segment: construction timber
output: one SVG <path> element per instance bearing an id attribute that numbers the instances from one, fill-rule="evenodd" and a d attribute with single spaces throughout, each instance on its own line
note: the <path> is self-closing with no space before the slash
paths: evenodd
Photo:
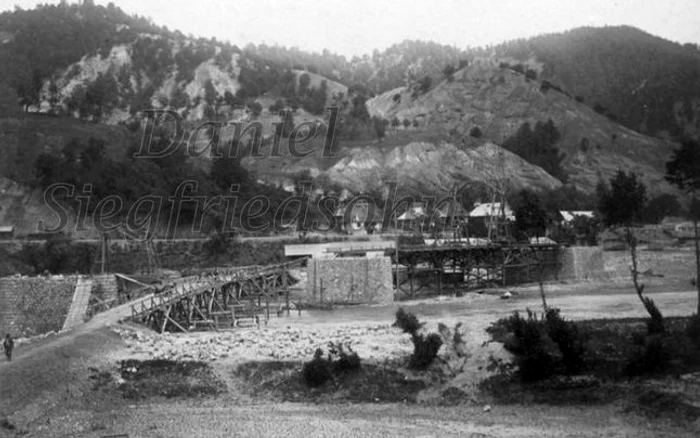
<path id="1" fill-rule="evenodd" d="M 251 323 L 259 326 L 261 322 L 268 323 L 271 306 L 275 305 L 278 316 L 285 310 L 289 314 L 291 308 L 289 300 L 289 287 L 294 281 L 289 272 L 293 268 L 299 267 L 303 260 L 298 261 L 275 265 L 234 268 L 209 272 L 177 279 L 160 288 L 149 298 L 131 306 L 131 319 L 145 323 L 153 327 L 157 332 L 174 331 L 186 332 L 200 328 L 212 329 L 216 330 L 237 327 L 245 323 Z"/>
<path id="2" fill-rule="evenodd" d="M 518 244 L 510 243 L 470 245 L 450 244 L 442 245 L 400 246 L 392 255 L 395 269 L 394 280 L 397 289 L 411 296 L 427 286 L 439 294 L 446 288 L 474 289 L 490 287 L 498 287 L 539 281 L 556 279 L 560 266 L 559 252 L 562 246 L 555 244 Z"/>

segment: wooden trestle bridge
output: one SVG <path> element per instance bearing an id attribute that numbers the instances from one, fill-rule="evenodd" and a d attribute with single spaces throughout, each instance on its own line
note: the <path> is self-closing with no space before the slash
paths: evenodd
<path id="1" fill-rule="evenodd" d="M 280 315 L 285 311 L 289 314 L 291 309 L 289 291 L 291 285 L 296 281 L 290 274 L 290 270 L 301 266 L 305 259 L 298 259 L 291 262 L 275 265 L 221 269 L 173 280 L 149 296 L 131 305 L 131 319 L 151 325 L 156 331 L 188 331 L 199 328 L 216 329 L 237 327 L 244 323 L 260 324 L 269 320 L 271 307 Z M 397 289 L 410 295 L 429 285 L 440 294 L 445 287 L 457 287 L 464 290 L 556 279 L 560 267 L 559 244 L 494 244 L 476 245 L 449 244 L 445 245 L 398 246 L 393 249 L 376 248 L 392 258 L 394 269 L 394 279 Z M 357 255 L 358 250 L 351 247 L 346 250 L 334 250 L 337 256 Z"/>
<path id="2" fill-rule="evenodd" d="M 556 279 L 560 266 L 559 252 L 562 246 L 555 244 L 491 244 L 471 245 L 450 244 L 442 246 L 401 246 L 392 255 L 395 267 L 395 285 L 401 291 L 412 295 L 428 285 L 435 288 L 439 294 L 445 286 L 472 289 L 535 282 L 541 278 L 545 280 Z"/>
<path id="3" fill-rule="evenodd" d="M 290 312 L 289 286 L 295 282 L 288 270 L 301 266 L 302 259 L 288 263 L 266 266 L 254 266 L 221 270 L 177 279 L 160 288 L 151 296 L 131 305 L 131 319 L 148 324 L 161 333 L 165 331 L 178 331 L 185 332 L 201 327 L 216 329 L 236 327 L 244 323 L 260 324 L 261 320 L 266 323 L 270 315 L 270 305 L 276 306 L 275 311 L 280 315 L 282 311 Z"/>

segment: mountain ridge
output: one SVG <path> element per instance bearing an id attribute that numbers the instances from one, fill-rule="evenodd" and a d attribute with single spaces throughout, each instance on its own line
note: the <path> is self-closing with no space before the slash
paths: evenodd
<path id="1" fill-rule="evenodd" d="M 246 158 L 241 161 L 255 179 L 268 185 L 289 187 L 297 176 L 305 172 L 334 186 L 341 185 L 356 193 L 379 190 L 393 179 L 412 191 L 442 192 L 461 184 L 486 184 L 493 178 L 502 156 L 507 156 L 504 173 L 517 176 L 511 187 L 547 191 L 567 185 L 592 194 L 597 183 L 621 169 L 639 173 L 653 194 L 678 193 L 663 180 L 663 165 L 680 137 L 700 133 L 700 53 L 697 46 L 681 46 L 630 27 L 584 28 L 505 43 L 497 46 L 465 50 L 430 42 L 407 40 L 380 51 L 350 60 L 326 51 L 312 54 L 295 49 L 255 45 L 240 47 L 213 39 L 194 38 L 127 14 L 114 6 L 85 5 L 44 6 L 34 10 L 0 14 L 0 91 L 0 118 L 6 120 L 2 155 L 7 161 L 2 173 L 21 182 L 33 182 L 31 160 L 44 151 L 60 152 L 60 142 L 69 142 L 72 132 L 105 131 L 100 136 L 125 150 L 143 130 L 142 110 L 150 107 L 177 111 L 189 131 L 204 123 L 261 123 L 263 142 L 269 147 L 276 123 L 284 123 L 279 110 L 292 110 L 293 121 L 328 129 L 328 105 L 340 108 L 336 134 L 341 153 L 334 158 L 290 156 L 276 162 Z M 566 177 L 505 151 L 525 125 L 536 128 L 541 123 L 558 130 L 554 148 Z M 58 115 L 46 127 L 68 117 L 84 120 L 89 129 L 73 123 L 48 143 L 27 133 L 40 119 L 24 123 L 20 110 Z M 205 145 L 214 140 L 230 141 L 213 128 L 204 130 L 196 139 Z M 655 105 L 644 116 L 618 108 L 624 106 Z M 200 159 L 189 163 L 205 173 L 212 164 Z M 658 53 L 659 62 L 639 63 L 651 53 Z M 488 172 L 476 172 L 471 163 L 480 160 Z M 39 56 L 41 48 L 56 52 L 45 59 Z M 412 166 L 419 158 L 429 161 L 429 166 Z M 688 92 L 679 94 L 673 86 Z"/>

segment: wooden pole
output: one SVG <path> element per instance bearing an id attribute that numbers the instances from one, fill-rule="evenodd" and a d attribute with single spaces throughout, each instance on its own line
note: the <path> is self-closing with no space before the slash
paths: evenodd
<path id="1" fill-rule="evenodd" d="M 283 285 L 285 292 L 285 303 L 287 312 L 287 316 L 290 316 L 290 294 L 287 275 L 289 274 L 287 272 L 285 268 L 283 279 Z"/>
<path id="2" fill-rule="evenodd" d="M 363 294 L 364 297 L 368 297 L 367 296 L 369 292 L 369 259 L 365 259 L 365 268 L 366 266 L 365 273 L 365 282 Z"/>
<path id="3" fill-rule="evenodd" d="M 395 239 L 395 254 L 396 262 L 395 267 L 396 289 L 396 290 L 397 295 L 400 289 L 399 286 L 400 283 L 399 278 L 399 236 L 398 233 Z M 700 279 L 697 280 L 700 281 Z"/>
<path id="4" fill-rule="evenodd" d="M 101 274 L 105 274 L 106 254 L 106 236 L 104 232 L 102 234 L 101 256 Z"/>

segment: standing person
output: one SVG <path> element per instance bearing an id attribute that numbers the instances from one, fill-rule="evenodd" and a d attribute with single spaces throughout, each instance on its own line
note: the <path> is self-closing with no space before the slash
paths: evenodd
<path id="1" fill-rule="evenodd" d="M 11 361 L 13 348 L 14 348 L 14 341 L 9 333 L 5 336 L 4 342 L 3 340 L 3 345 L 6 357 L 7 357 L 8 361 Z"/>

